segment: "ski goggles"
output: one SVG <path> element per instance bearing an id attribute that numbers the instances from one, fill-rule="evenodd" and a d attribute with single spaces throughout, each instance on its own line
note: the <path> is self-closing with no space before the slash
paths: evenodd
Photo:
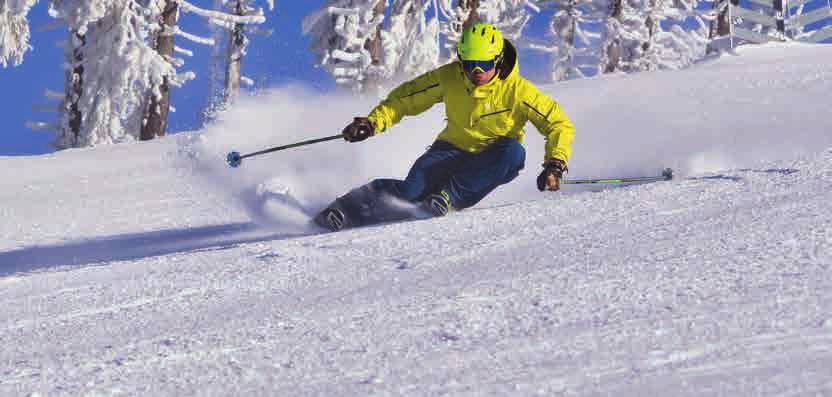
<path id="1" fill-rule="evenodd" d="M 471 73 L 478 69 L 484 73 L 490 72 L 491 70 L 495 68 L 497 62 L 496 58 L 488 61 L 468 60 L 461 60 L 462 66 L 466 72 Z"/>

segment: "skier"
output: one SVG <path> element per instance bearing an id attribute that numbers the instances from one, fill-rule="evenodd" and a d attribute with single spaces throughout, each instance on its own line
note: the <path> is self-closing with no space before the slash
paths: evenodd
<path id="1" fill-rule="evenodd" d="M 359 142 L 389 129 L 404 117 L 420 114 L 438 102 L 445 102 L 447 125 L 427 151 L 417 159 L 404 180 L 377 179 L 338 198 L 314 218 L 316 223 L 333 231 L 347 227 L 408 218 L 412 216 L 410 211 L 395 203 L 397 199 L 416 204 L 432 216 L 444 216 L 451 210 L 460 210 L 474 205 L 496 188 L 513 180 L 524 166 L 525 150 L 521 144 L 524 136 L 524 126 L 529 120 L 547 140 L 543 169 L 536 181 L 539 190 L 557 191 L 569 160 L 574 136 L 574 127 L 557 102 L 540 92 L 532 83 L 520 76 L 516 50 L 497 28 L 484 22 L 465 28 L 457 47 L 459 61 L 439 67 L 399 86 L 366 117 L 356 117 L 343 131 L 343 138 L 350 142 Z"/>

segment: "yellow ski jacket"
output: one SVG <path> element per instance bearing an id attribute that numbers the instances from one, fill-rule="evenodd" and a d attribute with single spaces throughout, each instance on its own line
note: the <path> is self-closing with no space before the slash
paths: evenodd
<path id="1" fill-rule="evenodd" d="M 405 116 L 417 115 L 427 110 L 437 103 L 445 102 L 447 125 L 437 138 L 468 152 L 479 153 L 500 138 L 506 137 L 523 142 L 525 124 L 529 120 L 546 139 L 545 159 L 552 158 L 568 161 L 571 155 L 571 147 L 574 137 L 574 127 L 557 102 L 540 92 L 534 85 L 519 74 L 519 65 L 514 47 L 506 39 L 504 63 L 512 66 L 502 71 L 490 83 L 476 87 L 465 75 L 459 62 L 447 64 L 403 84 L 392 91 L 387 98 L 371 111 L 368 117 L 379 134 L 396 124 Z"/>

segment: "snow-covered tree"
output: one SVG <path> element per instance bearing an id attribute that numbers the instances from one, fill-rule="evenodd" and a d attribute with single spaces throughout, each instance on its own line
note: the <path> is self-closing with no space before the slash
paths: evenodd
<path id="1" fill-rule="evenodd" d="M 404 77 L 412 77 L 433 67 L 456 60 L 457 44 L 465 28 L 479 21 L 492 23 L 506 31 L 509 38 L 516 38 L 527 20 L 522 12 L 524 7 L 534 7 L 525 0 L 394 0 L 390 26 L 385 37 L 395 37 L 392 43 L 384 43 L 385 47 L 396 47 L 400 53 L 411 54 L 409 58 L 405 57 L 399 69 L 409 73 L 399 74 Z M 408 67 L 407 62 L 412 62 L 413 66 Z"/>
<path id="2" fill-rule="evenodd" d="M 642 5 L 645 0 L 610 0 L 609 5 L 609 15 L 604 21 L 600 51 L 599 72 L 610 73 L 619 71 L 626 72 L 633 72 L 638 70 L 638 63 L 643 53 L 645 43 L 649 40 L 647 24 Z"/>
<path id="3" fill-rule="evenodd" d="M 79 108 L 79 102 L 83 95 L 83 77 L 84 73 L 83 58 L 83 46 L 85 42 L 85 36 L 70 31 L 64 54 L 66 59 L 65 64 L 65 86 L 59 131 L 60 131 L 55 145 L 59 148 L 82 146 L 80 139 L 81 134 L 82 114 Z"/>
<path id="4" fill-rule="evenodd" d="M 55 145 L 58 149 L 154 138 L 164 134 L 170 105 L 170 90 L 195 77 L 192 72 L 178 72 L 184 61 L 174 56 L 176 52 L 190 55 L 190 51 L 174 46 L 173 37 L 178 35 L 203 44 L 214 44 L 211 40 L 192 35 L 179 29 L 176 24 L 180 11 L 189 12 L 232 24 L 262 23 L 265 19 L 260 11 L 239 15 L 234 15 L 197 8 L 184 0 L 49 0 L 50 15 L 67 26 L 68 39 L 60 44 L 65 50 L 64 67 L 66 78 Z M 35 2 L 29 1 L 12 4 L 11 0 L 6 0 L 0 12 L 0 53 L 3 61 L 21 62 L 23 53 L 28 46 L 28 27 L 25 19 L 26 11 Z M 39 129 L 50 126 L 44 122 L 28 124 Z"/>
<path id="5" fill-rule="evenodd" d="M 172 83 L 169 75 L 163 75 L 161 81 L 154 81 L 150 91 L 149 100 L 141 127 L 140 140 L 150 140 L 166 134 L 168 115 L 170 111 L 170 87 Z M 174 57 L 174 35 L 177 25 L 179 13 L 179 4 L 173 0 L 165 0 L 163 8 L 159 17 L 159 24 L 161 28 L 152 35 L 151 46 L 162 58 L 175 65 Z"/>
<path id="6" fill-rule="evenodd" d="M 253 27 L 266 21 L 263 9 L 256 0 L 215 0 L 213 10 L 202 9 L 184 0 L 177 0 L 183 11 L 203 17 L 214 29 L 213 38 L 205 38 L 186 33 L 176 28 L 176 33 L 193 42 L 213 47 L 213 54 L 209 77 L 209 89 L 208 104 L 203 115 L 209 121 L 220 111 L 228 107 L 236 97 L 242 84 L 252 85 L 253 81 L 242 74 L 242 61 L 246 54 L 249 42 L 248 32 L 260 32 Z M 174 51 L 187 56 L 193 56 L 193 51 L 174 46 Z M 270 10 L 274 10 L 274 0 L 264 0 L 265 5 Z"/>
<path id="7" fill-rule="evenodd" d="M 729 9 L 729 0 L 715 0 L 713 3 L 713 13 L 715 17 L 711 22 L 709 33 L 709 39 L 710 41 L 707 48 L 707 53 L 716 53 L 720 51 L 720 49 L 715 40 L 721 37 L 728 36 L 731 32 L 731 25 Z"/>
<path id="8" fill-rule="evenodd" d="M 56 147 L 61 148 L 87 146 L 131 140 L 138 138 L 145 120 L 148 95 L 166 79 L 177 86 L 192 76 L 178 76 L 173 65 L 156 51 L 145 39 L 162 28 L 155 22 L 162 12 L 165 3 L 151 0 L 145 7 L 131 0 L 57 0 L 50 3 L 50 13 L 68 24 L 71 39 L 64 44 L 66 51 L 67 92 Z"/>
<path id="9" fill-rule="evenodd" d="M 384 72 L 380 66 L 382 50 L 381 31 L 387 4 L 386 0 L 328 0 L 324 7 L 306 17 L 303 22 L 303 33 L 313 37 L 312 50 L 317 57 L 317 64 L 333 75 L 338 86 L 357 92 L 365 92 L 378 88 L 376 83 Z"/>
<path id="10" fill-rule="evenodd" d="M 540 11 L 539 7 L 529 0 L 482 0 L 477 10 L 477 14 L 480 21 L 495 25 L 503 34 L 505 38 L 512 40 L 512 42 L 517 42 L 521 39 L 524 29 L 531 18 Z"/>
<path id="11" fill-rule="evenodd" d="M 245 25 L 241 23 L 235 23 L 229 33 L 226 55 L 227 63 L 225 77 L 225 99 L 228 104 L 238 95 L 242 78 L 242 58 L 244 57 L 249 41 L 245 34 L 244 29 Z M 233 11 L 234 15 L 244 15 L 248 12 L 249 6 L 248 1 L 244 0 L 237 0 L 233 2 Z"/>
<path id="12" fill-rule="evenodd" d="M 787 1 L 783 1 L 783 16 L 787 19 L 797 18 L 804 14 L 807 3 L 811 3 L 811 1 L 802 2 L 796 2 L 800 4 L 793 7 Z M 798 37 L 804 35 L 805 31 L 805 25 L 801 24 L 789 24 L 788 30 L 790 31 L 791 35 L 790 37 Z M 827 7 L 832 7 L 832 1 L 827 0 Z"/>
<path id="13" fill-rule="evenodd" d="M 250 42 L 249 34 L 271 35 L 271 31 L 258 29 L 255 25 L 256 21 L 244 22 L 230 22 L 214 18 L 208 18 L 213 31 L 213 37 L 215 42 L 209 79 L 209 93 L 208 104 L 204 113 L 206 120 L 212 120 L 217 113 L 229 107 L 238 95 L 241 85 L 253 85 L 253 81 L 242 73 L 242 62 L 247 52 L 247 48 Z M 214 5 L 214 10 L 222 10 L 227 13 L 242 18 L 250 17 L 256 8 L 254 1 L 246 0 L 215 0 Z M 266 4 L 271 12 L 274 8 L 274 0 L 268 0 Z"/>
<path id="14" fill-rule="evenodd" d="M 30 9 L 36 2 L 36 0 L 0 0 L 0 65 L 7 67 L 9 63 L 17 67 L 23 60 L 24 55 L 30 48 L 29 42 L 30 32 L 27 16 Z"/>
<path id="15" fill-rule="evenodd" d="M 332 74 L 339 86 L 350 88 L 355 91 L 363 91 L 383 85 L 390 86 L 403 79 L 409 78 L 456 59 L 456 46 L 464 28 L 478 21 L 491 23 L 499 27 L 508 39 L 519 40 L 523 30 L 533 13 L 539 10 L 532 0 L 394 0 L 390 2 L 389 15 L 386 29 L 382 24 L 385 0 L 330 0 L 324 7 L 307 17 L 304 22 L 304 32 L 313 36 L 312 50 L 318 57 L 318 63 Z M 381 48 L 380 52 L 376 55 L 373 48 Z"/>
<path id="16" fill-rule="evenodd" d="M 634 72 L 667 68 L 676 69 L 690 65 L 693 61 L 702 57 L 705 52 L 707 29 L 702 13 L 697 10 L 697 0 L 612 0 L 610 17 L 606 19 L 602 35 L 602 55 L 598 70 L 605 73 L 618 72 Z M 684 24 L 691 22 L 695 22 L 693 28 L 683 28 Z"/>
<path id="17" fill-rule="evenodd" d="M 584 73 L 581 69 L 578 57 L 582 52 L 581 48 L 586 48 L 591 45 L 590 36 L 595 34 L 584 30 L 585 20 L 582 16 L 583 12 L 579 0 L 565 0 L 560 5 L 560 9 L 555 12 L 549 24 L 549 31 L 552 37 L 556 38 L 551 50 L 554 58 L 552 73 L 552 80 L 557 81 L 585 77 Z"/>
<path id="18" fill-rule="evenodd" d="M 708 12 L 703 12 L 702 8 L 710 8 L 710 4 L 696 0 L 650 0 L 650 7 L 646 21 L 649 39 L 645 54 L 640 66 L 639 70 L 672 69 L 680 69 L 688 66 L 704 56 L 709 42 L 709 26 L 711 18 Z"/>
<path id="19" fill-rule="evenodd" d="M 534 3 L 540 8 L 554 11 L 550 21 L 547 35 L 550 40 L 550 44 L 530 44 L 528 48 L 548 53 L 552 55 L 552 80 L 557 81 L 583 77 L 597 74 L 598 65 L 603 56 L 602 45 L 602 29 L 599 29 L 610 15 L 611 2 L 607 0 L 541 0 Z"/>
<path id="20" fill-rule="evenodd" d="M 480 6 L 481 0 L 439 0 L 439 7 L 442 13 L 444 20 L 440 27 L 440 34 L 443 35 L 445 60 L 448 61 L 456 59 L 456 49 L 464 28 L 473 24 L 479 21 L 478 10 Z"/>
<path id="21" fill-rule="evenodd" d="M 555 42 L 549 46 L 531 46 L 537 49 L 553 53 L 553 80 L 562 80 L 612 72 L 633 72 L 668 68 L 675 69 L 687 66 L 704 55 L 707 42 L 707 30 L 708 20 L 705 13 L 700 9 L 698 0 L 548 0 L 536 2 L 538 6 L 555 10 L 550 25 L 550 34 Z"/>
<path id="22" fill-rule="evenodd" d="M 439 46 L 440 34 L 439 10 L 435 8 L 433 0 L 397 0 L 393 2 L 388 28 L 381 32 L 382 54 L 381 64 L 383 68 L 381 75 L 382 79 L 391 83 L 421 74 L 440 65 L 440 50 Z"/>

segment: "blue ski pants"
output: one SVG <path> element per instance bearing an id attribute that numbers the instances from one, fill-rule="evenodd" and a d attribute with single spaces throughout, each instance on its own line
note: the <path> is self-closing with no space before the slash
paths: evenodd
<path id="1" fill-rule="evenodd" d="M 413 202 L 420 201 L 430 194 L 444 190 L 449 196 L 454 209 L 464 209 L 475 205 L 500 185 L 506 184 L 517 177 L 525 162 L 525 149 L 517 140 L 502 138 L 480 153 L 474 154 L 459 149 L 444 141 L 437 141 L 422 155 L 415 162 L 404 180 L 386 179 L 377 179 L 370 183 L 374 189 L 387 191 L 402 199 Z"/>

